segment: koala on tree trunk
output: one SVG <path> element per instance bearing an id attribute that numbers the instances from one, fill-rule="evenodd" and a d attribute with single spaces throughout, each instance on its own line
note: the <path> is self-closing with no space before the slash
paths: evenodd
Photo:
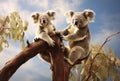
<path id="1" fill-rule="evenodd" d="M 36 35 L 34 41 L 36 42 L 41 39 L 45 41 L 50 45 L 48 46 L 54 46 L 55 44 L 54 45 L 55 41 L 53 40 L 52 39 L 49 35 L 50 33 L 54 33 L 55 35 L 55 28 L 53 24 L 50 22 L 55 19 L 55 12 L 53 11 L 48 11 L 43 13 L 36 12 L 36 13 L 32 15 L 33 21 L 34 19 L 34 23 L 38 23 L 39 27 L 38 25 L 37 30 L 35 33 Z M 47 49 L 46 51 L 40 54 L 39 55 L 41 59 L 42 57 L 42 60 L 47 61 L 45 62 L 51 63 L 50 53 Z"/>
<path id="2" fill-rule="evenodd" d="M 94 17 L 95 15 L 94 11 L 88 9 L 86 10 L 85 10 L 81 12 L 77 12 L 69 11 L 66 13 L 67 19 L 70 23 L 66 29 L 61 32 L 62 34 L 63 39 L 67 41 L 68 41 L 69 46 L 68 46 L 67 50 L 68 54 L 65 58 L 69 64 L 73 65 L 75 62 L 86 57 L 86 55 L 87 57 L 89 52 L 90 48 L 89 50 L 90 41 L 91 37 L 88 24 L 89 22 L 94 21 Z"/>

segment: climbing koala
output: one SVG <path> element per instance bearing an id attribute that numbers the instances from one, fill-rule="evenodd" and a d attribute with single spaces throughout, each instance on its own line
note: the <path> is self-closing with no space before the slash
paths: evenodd
<path id="1" fill-rule="evenodd" d="M 88 23 L 94 21 L 94 17 L 95 15 L 94 11 L 87 9 L 81 12 L 77 12 L 69 11 L 66 13 L 67 19 L 68 20 L 70 24 L 66 29 L 62 31 L 62 36 L 64 40 L 68 41 L 68 44 L 69 48 L 67 48 L 68 54 L 66 58 L 65 58 L 68 62 L 68 63 L 72 65 L 79 60 L 84 58 L 88 56 L 89 50 L 90 41 L 91 37 L 89 29 Z"/>
<path id="2" fill-rule="evenodd" d="M 32 15 L 33 21 L 34 19 L 34 23 L 38 23 L 39 26 L 38 27 L 36 32 L 35 33 L 36 35 L 34 41 L 36 42 L 40 39 L 44 40 L 45 41 L 50 45 L 48 46 L 54 46 L 55 44 L 54 45 L 55 41 L 53 40 L 52 39 L 49 35 L 50 33 L 54 33 L 55 35 L 55 28 L 53 24 L 50 22 L 55 19 L 55 12 L 53 11 L 48 11 L 43 13 L 38 13 L 38 12 Z M 50 63 L 51 61 L 50 56 L 50 52 L 48 51 L 46 51 L 38 55 L 42 58 L 42 59 Z"/>

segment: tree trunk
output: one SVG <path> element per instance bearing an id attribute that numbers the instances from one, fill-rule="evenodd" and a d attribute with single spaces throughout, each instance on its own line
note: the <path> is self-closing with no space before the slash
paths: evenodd
<path id="1" fill-rule="evenodd" d="M 52 48 L 54 49 L 50 50 L 51 52 L 53 64 L 52 69 L 53 67 L 52 77 L 53 81 L 69 81 L 69 75 L 71 66 L 67 63 L 66 62 L 64 59 L 64 54 L 61 48 L 61 44 L 62 42 L 63 41 L 59 40 L 55 42 L 58 44 L 54 47 Z M 54 39 L 53 36 L 52 38 Z"/>
<path id="2" fill-rule="evenodd" d="M 69 77 L 70 69 L 69 63 L 68 65 L 64 60 L 64 54 L 60 48 L 61 47 L 55 47 L 51 50 L 53 62 L 53 81 L 69 81 Z"/>

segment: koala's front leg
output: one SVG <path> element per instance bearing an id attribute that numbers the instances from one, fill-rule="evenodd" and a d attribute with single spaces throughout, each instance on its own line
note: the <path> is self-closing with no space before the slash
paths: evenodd
<path id="1" fill-rule="evenodd" d="M 46 32 L 40 28 L 42 27 L 38 27 L 36 33 L 35 31 L 35 35 L 34 42 L 40 41 L 38 40 L 42 39 L 41 36 L 41 32 Z"/>
<path id="2" fill-rule="evenodd" d="M 55 41 L 45 32 L 41 32 L 40 34 L 40 38 L 45 41 L 50 45 L 48 46 L 54 46 L 55 45 Z"/>

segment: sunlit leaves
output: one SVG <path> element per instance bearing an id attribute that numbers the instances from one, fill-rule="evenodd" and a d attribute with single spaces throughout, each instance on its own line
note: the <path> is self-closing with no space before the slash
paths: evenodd
<path id="1" fill-rule="evenodd" d="M 120 81 L 120 76 L 119 71 L 120 67 L 119 69 L 120 65 L 120 59 L 116 57 L 114 53 L 110 47 L 108 47 L 108 55 L 102 48 L 99 53 L 98 52 L 99 47 L 100 49 L 100 45 L 96 44 L 97 45 L 92 45 L 91 47 L 92 51 L 88 59 L 84 61 L 83 61 L 81 65 L 82 65 L 81 75 L 82 81 L 86 81 L 86 79 L 90 74 L 89 80 L 87 81 L 105 81 L 109 78 L 113 79 L 111 80 L 114 81 Z M 93 61 L 94 56 L 96 56 L 95 60 L 94 61 L 94 62 L 91 69 L 89 69 L 91 65 L 92 59 Z M 97 56 L 95 55 L 98 54 L 98 55 Z"/>
<path id="2" fill-rule="evenodd" d="M 24 22 L 18 13 L 17 12 L 13 12 L 8 15 L 10 16 L 2 17 L 0 15 L 0 51 L 2 51 L 3 47 L 3 46 L 8 47 L 9 45 L 8 41 L 9 39 L 13 39 L 14 42 L 19 41 L 21 42 L 22 48 L 24 48 L 24 39 L 25 31 L 26 31 L 28 26 L 28 22 L 25 20 Z"/>

